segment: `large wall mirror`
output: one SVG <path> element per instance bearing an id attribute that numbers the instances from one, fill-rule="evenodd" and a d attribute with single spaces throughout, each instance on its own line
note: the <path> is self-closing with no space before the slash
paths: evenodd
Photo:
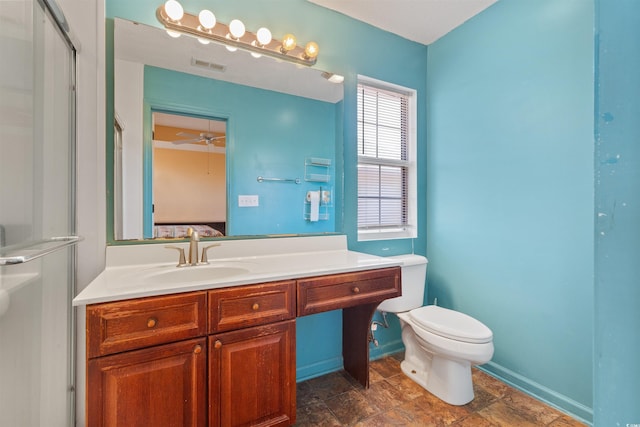
<path id="1" fill-rule="evenodd" d="M 328 80 L 330 73 L 264 57 L 256 58 L 247 52 L 230 52 L 224 46 L 213 44 L 204 45 L 189 37 L 171 38 L 163 29 L 114 18 L 114 126 L 113 165 L 107 165 L 113 172 L 113 241 L 126 240 L 183 238 L 187 227 L 197 226 L 202 236 L 221 237 L 328 233 L 337 231 L 334 199 L 342 195 L 336 193 L 335 165 L 341 155 L 343 86 Z"/>

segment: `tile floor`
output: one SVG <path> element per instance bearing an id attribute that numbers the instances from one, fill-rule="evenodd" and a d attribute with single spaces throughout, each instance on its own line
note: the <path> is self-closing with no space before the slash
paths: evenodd
<path id="1" fill-rule="evenodd" d="M 448 405 L 419 386 L 403 374 L 400 369 L 401 353 L 371 362 L 370 388 L 366 391 L 345 372 L 337 372 L 302 382 L 297 385 L 297 426 L 329 427 L 336 426 L 451 426 L 460 427 L 529 426 L 574 427 L 585 425 L 519 391 L 512 388 L 477 369 L 473 371 L 475 399 L 467 405 L 461 406 Z"/>

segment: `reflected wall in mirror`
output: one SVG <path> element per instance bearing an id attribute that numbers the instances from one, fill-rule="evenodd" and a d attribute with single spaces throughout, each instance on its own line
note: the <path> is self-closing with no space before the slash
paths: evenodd
<path id="1" fill-rule="evenodd" d="M 163 30 L 115 18 L 114 23 L 114 114 L 120 130 L 114 139 L 121 142 L 120 157 L 118 145 L 114 147 L 114 179 L 114 240 L 158 237 L 156 225 L 210 224 L 222 222 L 224 235 L 233 236 L 320 233 L 337 231 L 333 200 L 337 197 L 334 168 L 342 138 L 342 85 L 329 82 L 320 70 L 299 67 L 265 57 L 254 58 L 246 52 L 228 52 L 224 47 L 212 44 L 205 46 L 188 37 L 170 38 Z M 226 124 L 224 142 L 226 179 L 224 187 L 218 183 L 217 190 L 201 190 L 199 195 L 188 195 L 177 204 L 179 213 L 166 218 L 160 210 L 159 196 L 152 191 L 157 172 L 153 144 L 154 113 L 166 113 L 210 122 Z M 321 215 L 311 217 L 308 193 L 323 190 L 331 194 L 320 207 Z M 217 216 L 202 215 L 204 200 L 216 200 Z M 239 206 L 239 196 L 257 195 L 258 206 Z M 322 160 L 320 181 L 308 163 L 311 158 Z M 199 137 L 211 133 L 208 128 L 181 131 Z M 300 183 L 281 181 L 257 181 L 259 176 L 267 178 L 298 179 Z M 165 150 L 170 162 L 177 162 L 178 150 Z"/>

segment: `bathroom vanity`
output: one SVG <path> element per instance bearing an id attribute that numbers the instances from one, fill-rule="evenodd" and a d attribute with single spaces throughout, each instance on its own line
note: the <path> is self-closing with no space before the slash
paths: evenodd
<path id="1" fill-rule="evenodd" d="M 108 248 L 107 269 L 73 300 L 75 305 L 86 306 L 87 352 L 87 426 L 124 425 L 234 426 L 238 425 L 285 426 L 295 423 L 296 395 L 295 318 L 336 309 L 343 309 L 343 367 L 366 388 L 369 383 L 369 325 L 377 305 L 383 300 L 401 295 L 399 261 L 346 250 L 345 236 L 324 236 L 223 242 L 220 247 L 210 250 L 210 265 L 178 268 L 167 259 L 176 254 L 158 245 L 121 246 Z"/>

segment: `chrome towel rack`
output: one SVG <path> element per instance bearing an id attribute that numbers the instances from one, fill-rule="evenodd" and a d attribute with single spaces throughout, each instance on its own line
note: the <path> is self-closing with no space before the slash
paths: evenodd
<path id="1" fill-rule="evenodd" d="M 66 236 L 64 237 L 54 237 L 47 239 L 37 241 L 25 242 L 21 244 L 0 248 L 0 265 L 10 265 L 24 263 L 39 258 L 68 246 L 77 244 L 83 238 L 78 236 Z"/>
<path id="2" fill-rule="evenodd" d="M 292 178 L 270 178 L 259 176 L 258 175 L 257 180 L 257 181 L 261 183 L 266 181 L 279 182 L 283 182 L 299 184 L 302 182 L 299 178 L 290 179 Z"/>

